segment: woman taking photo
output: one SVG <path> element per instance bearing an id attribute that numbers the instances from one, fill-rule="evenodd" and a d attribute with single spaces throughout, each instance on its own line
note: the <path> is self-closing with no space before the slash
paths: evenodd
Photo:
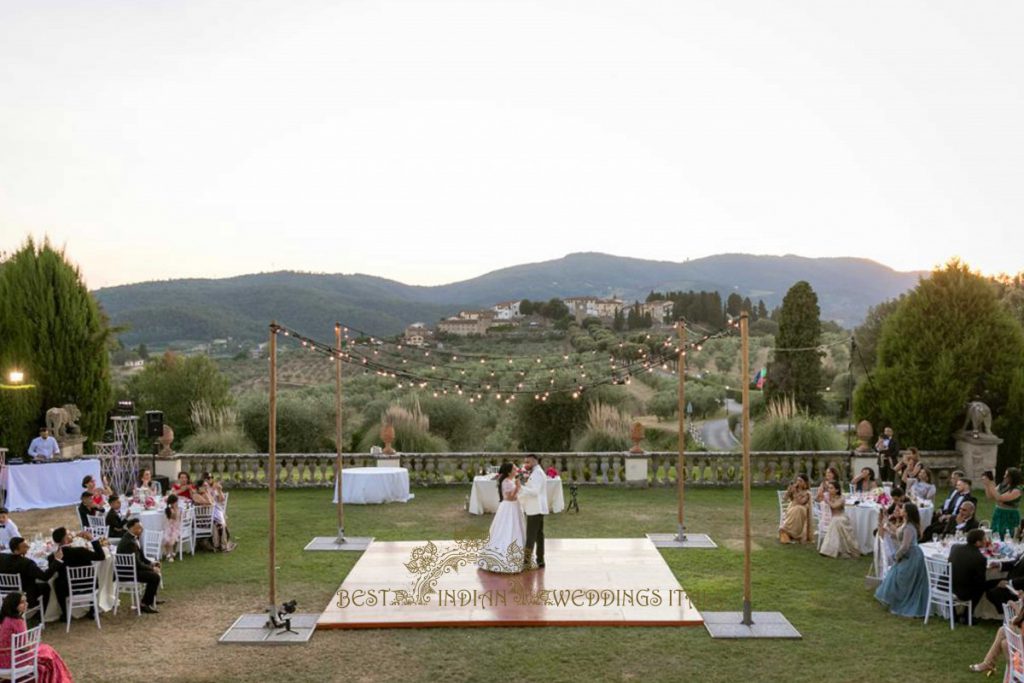
<path id="1" fill-rule="evenodd" d="M 875 598 L 889 607 L 892 614 L 908 617 L 925 617 L 929 602 L 929 583 L 923 553 L 918 545 L 918 539 L 920 535 L 920 517 L 918 507 L 912 503 L 908 502 L 902 505 L 904 522 L 895 532 L 895 539 L 898 544 L 894 559 L 895 563 L 885 576 L 875 593 Z"/>
<path id="2" fill-rule="evenodd" d="M 10 669 L 12 656 L 11 647 L 12 635 L 27 632 L 27 626 L 23 617 L 28 604 L 24 593 L 16 591 L 6 595 L 0 607 L 0 669 Z M 40 642 L 38 654 L 39 683 L 72 683 L 71 674 L 58 653 L 51 646 Z"/>
<path id="3" fill-rule="evenodd" d="M 1017 467 L 1010 467 L 1005 470 L 1002 482 L 997 487 L 993 480 L 991 472 L 987 471 L 982 474 L 982 482 L 988 499 L 995 501 L 996 505 L 991 522 L 992 533 L 1001 536 L 1010 536 L 1017 529 L 1021 519 L 1019 509 L 1021 498 L 1022 473 Z"/>

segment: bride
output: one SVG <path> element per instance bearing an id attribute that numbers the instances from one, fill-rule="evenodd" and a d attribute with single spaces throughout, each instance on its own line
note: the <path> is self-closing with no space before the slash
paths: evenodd
<path id="1" fill-rule="evenodd" d="M 518 499 L 521 484 L 514 474 L 514 467 L 512 463 L 506 462 L 500 467 L 497 482 L 500 503 L 491 526 L 486 546 L 481 550 L 478 565 L 484 570 L 501 573 L 518 573 L 524 570 L 525 517 Z"/>

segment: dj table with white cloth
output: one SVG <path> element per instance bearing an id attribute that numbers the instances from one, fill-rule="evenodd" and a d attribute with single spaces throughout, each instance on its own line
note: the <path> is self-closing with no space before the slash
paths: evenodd
<path id="1" fill-rule="evenodd" d="M 474 477 L 468 509 L 471 514 L 495 513 L 499 505 L 498 489 L 495 475 L 483 475 Z M 547 478 L 547 496 L 550 514 L 558 513 L 564 510 L 565 506 L 561 478 Z"/>
<path id="2" fill-rule="evenodd" d="M 82 490 L 81 482 L 86 475 L 91 475 L 97 482 L 101 481 L 100 461 L 96 459 L 84 459 L 31 464 L 11 465 L 5 466 L 6 480 L 4 486 L 6 493 L 6 507 L 12 511 L 19 511 L 75 505 L 79 503 Z"/>
<path id="3" fill-rule="evenodd" d="M 406 502 L 414 497 L 410 492 L 409 474 L 407 468 L 395 467 L 359 467 L 343 469 L 342 477 L 343 501 L 347 504 L 376 504 L 390 502 Z M 337 503 L 337 485 L 333 502 Z"/>
<path id="4" fill-rule="evenodd" d="M 856 505 L 848 498 L 845 507 L 845 512 L 853 527 L 859 550 L 863 554 L 872 554 L 874 547 L 874 533 L 878 527 L 880 506 L 876 503 L 871 501 L 861 501 Z M 930 525 L 933 514 L 933 507 L 921 507 L 919 510 L 921 519 L 922 529 Z"/>

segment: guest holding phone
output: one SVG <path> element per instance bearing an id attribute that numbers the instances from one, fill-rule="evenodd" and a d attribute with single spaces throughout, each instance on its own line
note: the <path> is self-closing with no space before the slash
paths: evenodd
<path id="1" fill-rule="evenodd" d="M 1021 520 L 1019 508 L 1022 494 L 1021 485 L 1024 479 L 1020 470 L 1015 467 L 1008 467 L 1005 471 L 1001 484 L 996 486 L 992 471 L 987 471 L 982 474 L 982 481 L 987 498 L 995 501 L 996 505 L 991 522 L 993 534 L 1008 537 L 1013 534 L 1019 525 Z"/>

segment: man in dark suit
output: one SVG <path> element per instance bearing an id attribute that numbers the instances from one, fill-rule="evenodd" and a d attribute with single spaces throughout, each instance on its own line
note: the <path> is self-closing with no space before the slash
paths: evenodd
<path id="1" fill-rule="evenodd" d="M 985 541 L 985 533 L 980 529 L 974 529 L 967 534 L 967 542 L 963 544 L 956 544 L 952 546 L 949 556 L 949 560 L 952 570 L 952 589 L 957 598 L 961 600 L 969 600 L 975 608 L 980 600 L 987 590 L 986 576 L 987 561 L 980 549 Z"/>
<path id="2" fill-rule="evenodd" d="M 95 515 L 104 513 L 102 508 L 95 507 L 92 502 L 93 494 L 87 491 L 83 491 L 80 499 L 80 503 L 77 509 L 78 513 L 83 529 L 88 529 L 89 525 L 88 515 Z"/>
<path id="3" fill-rule="evenodd" d="M 18 574 L 21 578 L 21 584 L 30 608 L 34 607 L 42 602 L 42 612 L 45 613 L 50 594 L 49 580 L 57 571 L 55 567 L 51 567 L 45 572 L 32 560 L 27 557 L 29 549 L 29 543 L 19 536 L 11 539 L 9 545 L 11 553 L 0 554 L 0 573 L 11 574 Z"/>
<path id="4" fill-rule="evenodd" d="M 974 503 L 966 499 L 960 507 L 956 516 L 948 520 L 939 531 L 939 535 L 954 535 L 959 532 L 966 533 L 979 528 L 979 523 L 975 515 L 976 508 Z"/>
<path id="5" fill-rule="evenodd" d="M 121 499 L 116 495 L 111 495 L 108 500 L 109 509 L 105 518 L 105 522 L 108 529 L 108 538 L 116 540 L 121 538 L 126 533 L 125 524 L 125 520 L 121 515 L 120 510 L 122 503 Z"/>
<path id="6" fill-rule="evenodd" d="M 126 532 L 122 537 L 117 547 L 117 554 L 132 554 L 135 558 L 137 579 L 146 586 L 141 603 L 141 612 L 153 614 L 159 613 L 155 606 L 161 602 L 156 600 L 156 596 L 161 580 L 159 562 L 151 562 L 142 551 L 139 541 L 143 532 L 143 528 L 139 519 L 133 518 L 125 522 Z"/>
<path id="7" fill-rule="evenodd" d="M 74 547 L 70 545 L 74 538 L 73 534 L 63 527 L 59 527 L 53 531 L 52 537 L 59 547 L 56 551 L 48 556 L 50 571 L 58 574 L 55 584 L 55 591 L 61 612 L 61 621 L 66 621 L 67 617 L 66 611 L 69 588 L 67 578 L 67 567 L 73 567 L 86 566 L 93 562 L 102 561 L 106 558 L 99 540 L 93 540 L 92 534 L 87 530 L 79 532 L 78 536 L 91 542 L 91 548 Z"/>
<path id="8" fill-rule="evenodd" d="M 1016 561 L 1002 562 L 1001 569 L 1008 574 L 1006 579 L 995 583 L 986 593 L 987 598 L 1001 613 L 1005 603 L 1018 600 L 1020 591 L 1024 591 L 1024 555 L 1021 555 Z"/>
<path id="9" fill-rule="evenodd" d="M 937 512 L 931 524 L 925 528 L 922 534 L 922 542 L 932 541 L 935 535 L 955 533 L 955 531 L 946 530 L 952 525 L 958 524 L 957 517 L 963 504 L 970 501 L 976 509 L 977 501 L 971 492 L 972 480 L 965 478 L 960 472 L 954 472 L 951 476 L 951 482 L 955 478 L 954 488 L 941 507 Z M 976 528 L 976 524 L 970 528 Z"/>

